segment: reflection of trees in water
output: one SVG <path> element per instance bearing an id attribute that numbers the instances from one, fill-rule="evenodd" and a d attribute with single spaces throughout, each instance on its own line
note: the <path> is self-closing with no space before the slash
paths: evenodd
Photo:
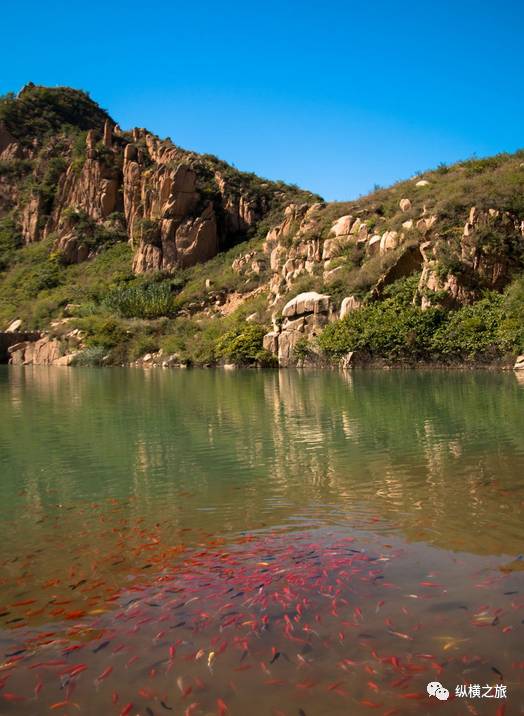
<path id="1" fill-rule="evenodd" d="M 99 370 L 34 368 L 11 371 L 11 379 L 0 405 L 3 426 L 1 446 L 12 481 L 24 483 L 35 511 L 46 501 L 71 502 L 80 497 L 133 494 L 138 498 L 131 509 L 137 514 L 158 512 L 159 496 L 163 513 L 181 525 L 205 517 L 211 530 L 238 529 L 257 523 L 278 524 L 316 502 L 321 508 L 383 514 L 401 527 L 406 536 L 458 547 L 479 551 L 500 551 L 501 534 L 510 542 L 521 535 L 519 502 L 514 493 L 524 474 L 524 391 L 513 374 L 432 372 L 263 372 Z"/>

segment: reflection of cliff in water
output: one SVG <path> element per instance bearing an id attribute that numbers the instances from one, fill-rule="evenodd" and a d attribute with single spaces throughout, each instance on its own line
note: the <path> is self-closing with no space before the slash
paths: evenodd
<path id="1" fill-rule="evenodd" d="M 27 488 L 26 498 L 34 510 L 42 510 L 44 504 L 133 494 L 138 498 L 130 510 L 155 516 L 161 499 L 162 514 L 181 526 L 204 518 L 210 530 L 220 532 L 283 524 L 292 519 L 330 522 L 378 515 L 385 518 L 411 540 L 421 539 L 443 547 L 481 553 L 515 553 L 522 538 L 521 502 L 524 483 L 524 387 L 513 374 L 432 372 L 279 372 L 165 371 L 14 368 L 2 372 L 0 449 L 6 477 L 0 488 L 4 505 L 13 500 L 9 487 L 14 482 Z"/>

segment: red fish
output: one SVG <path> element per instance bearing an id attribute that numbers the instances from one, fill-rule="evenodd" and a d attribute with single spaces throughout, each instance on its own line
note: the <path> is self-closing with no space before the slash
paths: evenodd
<path id="1" fill-rule="evenodd" d="M 109 676 L 112 672 L 113 670 L 113 666 L 108 666 L 96 679 L 97 683 L 103 680 Z"/>
<path id="2" fill-rule="evenodd" d="M 217 708 L 219 716 L 224 716 L 228 711 L 229 710 L 227 705 L 226 704 L 221 698 L 217 698 Z"/>

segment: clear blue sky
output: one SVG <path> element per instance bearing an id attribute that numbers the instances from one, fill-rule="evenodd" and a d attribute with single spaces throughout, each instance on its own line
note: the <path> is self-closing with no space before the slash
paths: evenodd
<path id="1" fill-rule="evenodd" d="M 93 0 L 89 3 L 32 1 L 3 3 L 0 51 L 0 92 L 17 91 L 28 81 L 49 85 L 68 85 L 85 89 L 125 128 L 144 126 L 186 148 L 216 154 L 242 169 L 296 183 L 331 199 L 348 199 L 367 192 L 376 183 L 385 185 L 437 164 L 524 147 L 524 0 L 502 0 L 334 1 L 292 1 L 192 2 Z"/>

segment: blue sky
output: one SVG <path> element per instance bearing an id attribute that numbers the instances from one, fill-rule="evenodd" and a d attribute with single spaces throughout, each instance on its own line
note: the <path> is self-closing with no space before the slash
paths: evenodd
<path id="1" fill-rule="evenodd" d="M 425 0 L 401 2 L 378 0 L 251 2 L 129 2 L 93 0 L 89 3 L 30 2 L 4 4 L 2 11 L 3 32 L 0 47 L 0 92 L 17 91 L 29 80 L 37 84 L 68 85 L 85 89 L 125 128 L 144 126 L 186 148 L 218 155 L 244 170 L 299 184 L 331 199 L 348 199 L 440 163 L 524 147 L 524 99 L 524 0 Z"/>

